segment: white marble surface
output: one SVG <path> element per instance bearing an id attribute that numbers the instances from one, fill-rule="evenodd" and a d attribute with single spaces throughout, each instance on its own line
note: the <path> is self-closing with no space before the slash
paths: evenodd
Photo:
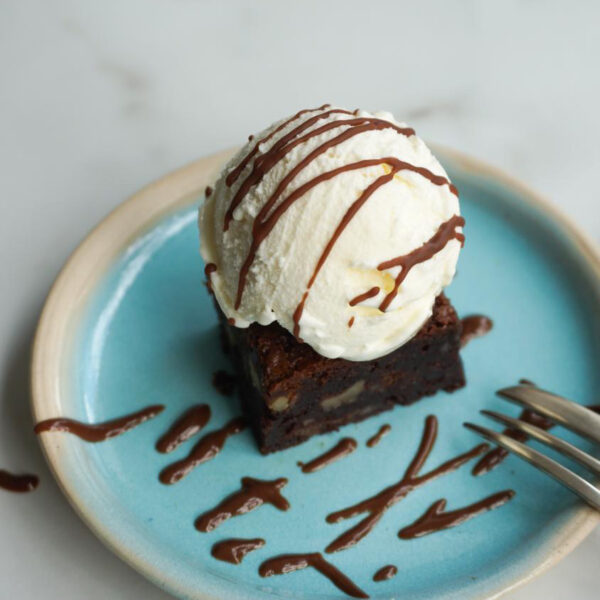
<path id="1" fill-rule="evenodd" d="M 0 340 L 0 465 L 42 473 L 38 492 L 21 497 L 0 492 L 0 574 L 2 598 L 33 599 L 168 598 L 104 549 L 68 507 L 44 464 L 31 433 L 27 401 L 27 360 L 32 331 L 45 294 L 64 260 L 82 237 L 103 215 L 147 182 L 195 158 L 235 144 L 276 117 L 326 101 L 354 107 L 385 108 L 413 124 L 424 138 L 453 146 L 501 167 L 539 190 L 570 214 L 597 241 L 600 237 L 597 172 L 600 166 L 600 38 L 597 27 L 600 5 L 594 1 L 573 3 L 541 1 L 465 2 L 326 2 L 158 0 L 4 0 L 0 5 Z M 556 598 L 596 599 L 599 586 L 600 533 L 599 529 L 569 557 L 532 584 L 507 596 L 513 600 Z"/>

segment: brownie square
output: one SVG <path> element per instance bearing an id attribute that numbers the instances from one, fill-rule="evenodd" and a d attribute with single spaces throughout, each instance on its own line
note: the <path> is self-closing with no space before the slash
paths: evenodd
<path id="1" fill-rule="evenodd" d="M 260 451 L 265 454 L 299 444 L 314 435 L 337 429 L 346 424 L 359 421 L 391 408 L 396 404 L 408 405 L 423 397 L 432 395 L 440 390 L 453 391 L 466 385 L 459 352 L 462 324 L 449 300 L 442 294 L 436 298 L 431 317 L 411 340 L 386 356 L 362 362 L 324 358 L 307 344 L 298 342 L 289 332 L 276 323 L 265 326 L 254 324 L 244 330 L 231 326 L 219 310 L 225 348 L 231 355 L 237 374 L 243 411 L 254 432 Z"/>

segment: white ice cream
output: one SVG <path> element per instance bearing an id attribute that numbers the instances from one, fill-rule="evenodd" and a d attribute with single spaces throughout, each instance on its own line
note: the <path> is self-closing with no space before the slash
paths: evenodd
<path id="1" fill-rule="evenodd" d="M 335 120 L 336 126 L 294 146 L 272 165 L 240 201 L 225 231 L 226 214 L 236 194 L 255 166 L 281 139 L 310 119 L 333 109 L 329 107 L 308 111 L 295 118 L 264 142 L 231 186 L 225 180 L 258 143 L 291 118 L 279 121 L 253 138 L 228 163 L 200 211 L 201 253 L 206 263 L 215 263 L 216 269 L 209 277 L 221 310 L 241 328 L 255 322 L 265 325 L 275 321 L 294 333 L 294 315 L 308 290 L 296 329 L 297 336 L 325 357 L 362 361 L 383 356 L 408 341 L 431 315 L 434 299 L 453 278 L 461 244 L 454 238 L 432 257 L 414 266 L 399 287 L 396 297 L 383 311 L 380 307 L 392 289 L 401 267 L 377 269 L 382 263 L 408 254 L 430 240 L 444 222 L 459 214 L 459 200 L 446 183 L 434 183 L 421 173 L 401 168 L 367 198 L 334 241 L 334 234 L 347 212 L 369 186 L 390 172 L 394 164 L 384 163 L 343 172 L 314 185 L 288 206 L 258 247 L 248 272 L 240 304 L 236 309 L 240 271 L 249 254 L 257 215 L 279 186 L 280 193 L 267 218 L 299 187 L 327 172 L 366 159 L 394 158 L 446 178 L 446 172 L 417 135 L 405 135 L 373 118 L 405 128 L 388 113 L 334 113 L 321 118 L 288 140 L 288 144 Z M 352 127 L 359 133 L 317 155 L 283 187 L 282 181 L 304 158 Z M 377 287 L 377 294 L 352 306 L 349 301 Z M 329 243 L 330 249 L 309 290 L 308 285 Z M 370 122 L 378 123 L 381 129 L 367 129 Z"/>

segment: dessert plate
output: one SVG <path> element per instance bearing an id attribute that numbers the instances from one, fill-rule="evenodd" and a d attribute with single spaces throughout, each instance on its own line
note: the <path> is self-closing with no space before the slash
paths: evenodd
<path id="1" fill-rule="evenodd" d="M 189 453 L 193 440 L 166 456 L 155 451 L 156 441 L 191 403 L 209 403 L 213 415 L 206 432 L 218 427 L 240 413 L 235 399 L 219 395 L 211 384 L 212 373 L 230 367 L 221 350 L 215 314 L 206 290 L 198 246 L 196 212 L 199 198 L 230 152 L 203 159 L 149 186 L 118 208 L 90 234 L 67 263 L 49 295 L 36 336 L 32 369 L 34 420 L 65 416 L 89 422 L 105 421 L 157 403 L 167 407 L 159 416 L 120 436 L 95 445 L 63 432 L 44 432 L 39 438 L 49 463 L 67 498 L 100 539 L 132 566 L 172 594 L 191 599 L 343 598 L 343 594 L 315 569 L 262 579 L 257 569 L 264 560 L 282 553 L 319 552 L 357 520 L 328 525 L 325 516 L 371 495 L 399 480 L 417 447 L 426 415 L 435 414 L 440 422 L 438 440 L 425 469 L 430 469 L 480 442 L 461 426 L 464 420 L 484 422 L 478 411 L 483 408 L 517 412 L 494 395 L 494 391 L 525 376 L 546 388 L 586 404 L 596 402 L 600 381 L 597 360 L 600 350 L 600 266 L 594 250 L 568 222 L 528 190 L 486 166 L 441 148 L 438 154 L 460 192 L 467 240 L 449 296 L 461 314 L 483 313 L 495 320 L 492 332 L 463 349 L 468 386 L 452 395 L 441 394 L 264 458 L 258 453 L 249 430 L 230 438 L 220 456 L 200 466 L 173 486 L 158 482 L 160 469 Z M 571 551 L 599 521 L 596 515 L 557 483 L 511 456 L 500 467 L 481 477 L 471 475 L 473 462 L 416 490 L 386 513 L 372 533 L 352 549 L 324 556 L 372 597 L 419 600 L 493 598 L 534 576 Z M 206 534 L 194 529 L 195 518 L 238 489 L 244 475 L 267 480 L 285 476 L 290 481 L 282 492 L 292 506 L 284 512 L 265 505 Z M 517 493 L 509 503 L 456 527 L 412 540 L 398 539 L 398 531 L 418 518 L 434 501 L 446 497 L 450 511 L 507 488 Z M 211 557 L 213 543 L 231 537 L 265 538 L 267 544 L 236 566 Z M 357 439 L 358 449 L 346 458 L 318 472 L 304 475 L 296 465 L 331 447 L 344 435 Z M 398 566 L 397 577 L 375 584 L 373 574 L 387 563 Z M 393 429 L 375 448 L 366 448 L 365 441 L 387 422 Z"/>

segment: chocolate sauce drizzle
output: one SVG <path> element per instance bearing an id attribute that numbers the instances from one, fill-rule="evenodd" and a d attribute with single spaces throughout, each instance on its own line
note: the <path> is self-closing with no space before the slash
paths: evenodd
<path id="1" fill-rule="evenodd" d="M 375 296 L 380 292 L 380 288 L 376 286 L 370 289 L 366 292 L 358 295 L 354 298 L 349 301 L 349 306 L 354 306 L 365 300 L 369 299 Z"/>
<path id="2" fill-rule="evenodd" d="M 321 144 L 302 160 L 284 177 L 267 203 L 271 207 L 294 177 L 316 158 L 330 149 L 355 136 L 371 130 L 393 129 L 402 135 L 410 136 L 414 134 L 414 130 L 407 128 L 401 128 L 385 120 L 369 117 L 332 121 L 310 131 L 302 136 L 296 137 L 318 121 L 333 114 L 351 114 L 343 109 L 332 109 L 308 119 L 287 134 L 283 136 L 264 154 L 254 160 L 252 171 L 242 183 L 234 195 L 225 215 L 224 224 L 224 231 L 228 230 L 234 211 L 252 187 L 259 184 L 267 173 L 295 147 L 330 130 L 343 127 L 347 128 L 343 132 Z"/>
<path id="3" fill-rule="evenodd" d="M 350 519 L 360 514 L 367 513 L 366 517 L 338 537 L 326 547 L 326 552 L 331 553 L 347 549 L 355 545 L 369 533 L 381 519 L 388 509 L 419 487 L 430 481 L 450 472 L 458 468 L 473 458 L 483 453 L 490 447 L 486 444 L 481 444 L 462 454 L 445 462 L 434 469 L 424 474 L 418 475 L 434 446 L 437 435 L 438 422 L 436 417 L 429 415 L 425 421 L 425 425 L 420 445 L 413 459 L 407 468 L 401 480 L 395 484 L 389 486 L 373 496 L 347 508 L 329 514 L 326 519 L 328 523 L 337 523 L 343 520 Z"/>
<path id="4" fill-rule="evenodd" d="M 319 456 L 306 463 L 298 462 L 298 466 L 300 466 L 303 473 L 312 473 L 321 469 L 339 460 L 352 453 L 357 447 L 357 442 L 352 438 L 343 438 L 332 448 Z"/>
<path id="5" fill-rule="evenodd" d="M 277 556 L 267 560 L 260 565 L 259 570 L 259 574 L 263 577 L 267 577 L 277 575 L 288 574 L 308 567 L 312 567 L 332 582 L 336 587 L 349 596 L 356 598 L 368 598 L 370 597 L 355 584 L 345 575 L 329 562 L 319 553 L 307 553 L 305 554 L 289 554 Z"/>
<path id="6" fill-rule="evenodd" d="M 285 477 L 270 481 L 261 480 L 249 477 L 243 477 L 241 481 L 241 489 L 228 497 L 212 509 L 199 516 L 195 522 L 196 529 L 202 532 L 211 532 L 230 518 L 243 515 L 265 504 L 270 504 L 282 511 L 286 511 L 290 508 L 290 504 L 280 491 L 289 482 Z"/>
<path id="7" fill-rule="evenodd" d="M 219 370 L 213 373 L 212 380 L 212 385 L 221 395 L 226 396 L 231 396 L 235 390 L 237 383 L 236 377 L 222 370 Z"/>
<path id="8" fill-rule="evenodd" d="M 212 291 L 212 289 L 211 274 L 217 270 L 217 265 L 214 263 L 207 263 L 205 267 L 204 272 L 206 279 L 206 284 L 209 291 Z"/>
<path id="9" fill-rule="evenodd" d="M 210 186 L 206 186 L 205 191 L 205 197 L 207 198 L 211 196 L 213 192 L 213 188 Z"/>
<path id="10" fill-rule="evenodd" d="M 88 424 L 67 418 L 54 418 L 45 420 L 35 425 L 34 431 L 37 435 L 43 432 L 65 432 L 73 434 L 89 442 L 95 443 L 104 441 L 122 434 L 153 418 L 164 410 L 164 405 L 152 405 L 126 416 L 116 419 L 96 424 Z"/>
<path id="11" fill-rule="evenodd" d="M 381 568 L 375 573 L 373 577 L 373 581 L 380 582 L 388 580 L 392 578 L 397 574 L 398 570 L 395 565 L 388 565 Z"/>
<path id="12" fill-rule="evenodd" d="M 258 248 L 287 209 L 297 200 L 318 184 L 345 172 L 380 165 L 387 165 L 390 171 L 368 186 L 345 214 L 322 254 L 304 293 L 294 313 L 294 335 L 299 339 L 299 322 L 310 290 L 319 272 L 340 235 L 359 209 L 379 187 L 392 180 L 398 171 L 407 170 L 420 174 L 436 185 L 447 185 L 453 194 L 457 194 L 456 188 L 444 177 L 436 175 L 427 169 L 404 162 L 392 157 L 358 161 L 321 174 L 302 185 L 276 206 L 278 200 L 292 180 L 313 161 L 328 150 L 357 135 L 373 130 L 394 129 L 399 135 L 414 136 L 414 129 L 396 126 L 388 121 L 372 117 L 357 117 L 355 113 L 340 109 L 333 109 L 321 112 L 303 121 L 278 140 L 263 154 L 259 154 L 259 146 L 306 113 L 325 110 L 330 105 L 324 105 L 316 109 L 303 110 L 282 123 L 264 138 L 256 143 L 253 148 L 226 177 L 226 185 L 231 186 L 254 157 L 252 168 L 235 193 L 225 214 L 223 229 L 227 231 L 232 220 L 234 211 L 252 187 L 259 184 L 265 175 L 295 147 L 323 133 L 338 128 L 344 128 L 342 132 L 319 145 L 288 172 L 268 199 L 255 218 L 252 230 L 252 241 L 246 258 L 240 270 L 235 305 L 236 310 L 240 307 L 248 272 L 255 258 Z M 438 251 L 434 249 L 439 237 L 444 237 L 447 229 L 443 229 L 423 246 L 405 256 L 393 259 L 404 265 L 395 287 L 383 300 L 380 309 L 384 311 L 397 294 L 399 285 L 413 265 L 428 259 Z M 347 114 L 357 118 L 333 120 L 305 133 L 313 124 L 333 114 Z M 456 225 L 465 223 L 458 215 L 453 218 L 457 220 L 439 250 L 451 239 L 465 240 L 462 234 L 454 231 Z M 451 223 L 447 222 L 440 227 L 450 229 Z M 373 293 L 373 289 L 366 294 Z"/>
<path id="13" fill-rule="evenodd" d="M 21 493 L 30 492 L 36 489 L 39 483 L 39 479 L 36 475 L 28 474 L 14 474 L 0 468 L 0 488 L 13 493 Z"/>
<path id="14" fill-rule="evenodd" d="M 260 145 L 268 141 L 280 131 L 305 114 L 319 110 L 324 110 L 330 106 L 329 104 L 325 104 L 315 109 L 305 109 L 298 112 L 290 118 L 282 123 L 269 134 L 257 142 L 254 147 L 226 177 L 226 184 L 229 188 L 233 185 L 252 158 L 258 153 Z M 251 141 L 255 138 L 251 134 L 247 141 Z"/>
<path id="15" fill-rule="evenodd" d="M 368 439 L 366 443 L 367 447 L 372 448 L 379 444 L 383 437 L 385 437 L 391 430 L 391 426 L 388 424 L 383 424 L 375 435 Z"/>
<path id="16" fill-rule="evenodd" d="M 252 170 L 246 179 L 241 184 L 233 198 L 226 212 L 224 222 L 224 231 L 228 230 L 230 223 L 233 218 L 233 213 L 250 189 L 261 182 L 264 176 L 290 151 L 295 147 L 318 135 L 334 128 L 338 128 L 346 125 L 351 127 L 358 124 L 356 121 L 333 121 L 315 129 L 300 137 L 298 135 L 321 119 L 325 118 L 333 114 L 351 114 L 341 109 L 332 109 L 312 117 L 303 122 L 281 138 L 264 154 L 254 160 Z M 275 192 L 278 196 L 293 177 L 304 168 L 305 164 L 301 166 L 299 164 L 282 182 Z M 327 141 L 317 148 L 311 155 L 310 162 L 320 154 L 344 140 L 340 140 L 329 146 Z M 345 139 L 351 138 L 352 134 L 344 138 Z"/>
<path id="17" fill-rule="evenodd" d="M 460 343 L 461 347 L 465 347 L 470 341 L 486 334 L 493 328 L 493 321 L 487 316 L 475 314 L 477 315 L 471 315 L 466 317 L 461 320 L 462 326 L 462 331 L 460 339 Z"/>
<path id="18" fill-rule="evenodd" d="M 300 321 L 308 295 L 320 271 L 339 238 L 345 229 L 366 202 L 378 189 L 392 180 L 398 171 L 407 170 L 417 172 L 437 185 L 449 185 L 455 194 L 455 190 L 446 178 L 435 175 L 426 169 L 409 164 L 394 158 L 387 158 L 373 161 L 367 160 L 342 167 L 333 171 L 340 171 L 349 170 L 359 164 L 372 163 L 387 164 L 390 170 L 370 184 L 351 205 L 345 213 L 323 251 L 317 263 L 303 295 L 293 314 L 294 327 L 293 332 L 295 337 L 300 340 Z M 385 297 L 380 305 L 380 310 L 385 311 L 397 294 L 398 288 L 410 270 L 413 266 L 430 258 L 441 249 L 452 239 L 464 240 L 463 234 L 455 231 L 456 227 L 464 224 L 464 219 L 457 215 L 441 225 L 437 233 L 421 247 L 404 256 L 387 261 L 378 266 L 379 270 L 402 264 L 402 270 L 396 279 L 393 290 Z M 326 173 L 316 178 L 323 177 Z"/>
<path id="19" fill-rule="evenodd" d="M 227 439 L 233 435 L 241 432 L 245 427 L 245 423 L 244 419 L 239 417 L 233 419 L 221 428 L 211 432 L 202 437 L 193 447 L 188 456 L 165 467 L 161 472 L 159 476 L 160 481 L 164 484 L 170 485 L 179 481 L 199 465 L 215 458 L 223 448 Z"/>
<path id="20" fill-rule="evenodd" d="M 213 545 L 211 553 L 213 557 L 219 560 L 233 564 L 240 564 L 246 555 L 251 552 L 263 547 L 265 544 L 265 540 L 261 538 L 247 539 L 234 538 L 224 540 Z"/>
<path id="21" fill-rule="evenodd" d="M 351 328 L 353 326 L 355 319 L 355 317 L 354 316 L 350 318 L 348 322 L 348 328 Z"/>
<path id="22" fill-rule="evenodd" d="M 180 418 L 175 421 L 171 427 L 159 440 L 156 445 L 156 450 L 162 453 L 169 453 L 173 451 L 183 443 L 201 431 L 209 421 L 211 414 L 211 410 L 209 406 L 205 404 L 201 404 L 192 407 L 185 412 Z"/>
<path id="23" fill-rule="evenodd" d="M 374 118 L 359 118 L 333 121 L 315 129 L 300 137 L 295 137 L 318 121 L 332 114 L 352 114 L 347 111 L 339 109 L 334 109 L 317 115 L 306 120 L 275 143 L 267 152 L 256 159 L 251 172 L 236 192 L 225 215 L 224 230 L 228 229 L 234 211 L 241 202 L 252 186 L 257 185 L 268 171 L 296 146 L 327 131 L 337 128 L 346 127 L 344 131 L 319 146 L 297 164 L 283 179 L 256 216 L 253 228 L 253 242 L 246 261 L 240 273 L 236 303 L 236 309 L 240 304 L 246 275 L 258 247 L 262 241 L 266 237 L 281 215 L 295 201 L 316 185 L 341 173 L 355 169 L 382 164 L 386 160 L 361 161 L 335 169 L 312 179 L 291 195 L 269 215 L 277 201 L 294 177 L 319 156 L 331 148 L 355 136 L 371 130 L 392 129 L 405 136 L 414 135 L 414 130 L 397 126 L 387 121 Z M 424 168 L 412 167 L 417 172 L 432 174 Z"/>
<path id="24" fill-rule="evenodd" d="M 398 536 L 403 539 L 411 539 L 423 536 L 456 526 L 465 522 L 476 516 L 497 508 L 503 505 L 514 497 L 515 493 L 513 490 L 505 490 L 489 496 L 482 500 L 453 511 L 445 512 L 447 499 L 441 499 L 432 504 L 423 515 L 412 524 L 400 530 Z"/>
<path id="25" fill-rule="evenodd" d="M 458 215 L 454 215 L 445 222 L 441 224 L 435 234 L 428 240 L 419 247 L 405 255 L 397 257 L 381 263 L 377 269 L 381 271 L 400 266 L 401 270 L 395 280 L 393 288 L 385 297 L 379 306 L 380 311 L 385 312 L 397 295 L 400 286 L 409 274 L 413 267 L 430 259 L 443 249 L 452 240 L 458 240 L 463 246 L 465 238 L 463 233 L 456 231 L 456 228 L 464 226 L 465 222 L 464 218 Z"/>

